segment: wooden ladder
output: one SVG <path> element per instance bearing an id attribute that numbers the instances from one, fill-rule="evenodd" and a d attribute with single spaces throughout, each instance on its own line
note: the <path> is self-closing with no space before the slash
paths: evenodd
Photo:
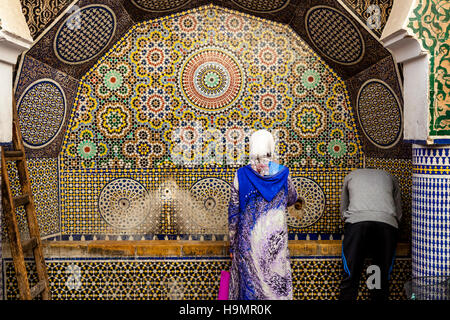
<path id="1" fill-rule="evenodd" d="M 2 202 L 10 244 L 10 248 L 17 279 L 20 298 L 22 300 L 30 300 L 41 294 L 42 300 L 50 300 L 50 295 L 48 274 L 43 253 L 39 230 L 33 198 L 28 169 L 26 163 L 26 156 L 19 124 L 15 98 L 13 93 L 13 151 L 6 150 L 3 146 L 1 150 Z M 31 252 L 34 254 L 37 274 L 39 279 L 37 285 L 30 287 L 24 259 L 24 252 Z M 18 175 L 22 191 L 22 195 L 14 197 L 11 189 L 11 185 L 7 169 L 7 161 L 12 161 L 16 163 L 17 167 Z M 22 241 L 20 235 L 16 217 L 15 209 L 20 206 L 24 206 L 30 236 L 30 240 Z"/>

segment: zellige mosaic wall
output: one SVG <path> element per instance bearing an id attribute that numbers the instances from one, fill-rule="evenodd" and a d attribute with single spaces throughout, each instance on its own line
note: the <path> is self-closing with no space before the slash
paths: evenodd
<path id="1" fill-rule="evenodd" d="M 281 162 L 296 170 L 300 176 L 308 168 L 324 168 L 318 177 L 329 174 L 325 168 L 353 168 L 362 166 L 362 153 L 345 83 L 311 49 L 286 26 L 214 6 L 207 6 L 166 18 L 137 24 L 82 78 L 59 160 L 61 172 L 62 234 L 122 233 L 185 233 L 207 232 L 203 227 L 195 228 L 192 224 L 196 217 L 188 214 L 202 202 L 211 217 L 200 221 L 215 221 L 212 214 L 219 214 L 218 208 L 223 208 L 235 168 L 246 163 L 248 138 L 253 129 L 267 128 L 273 132 L 279 141 L 278 153 Z M 163 214 L 158 217 L 141 216 L 148 211 L 145 199 L 156 197 L 163 181 L 158 175 L 166 176 L 172 171 L 176 187 L 169 192 L 178 197 L 173 207 L 162 200 L 149 201 Z M 196 170 L 205 164 L 212 168 L 228 167 L 227 174 L 217 178 L 217 192 L 195 194 L 198 181 L 211 177 L 209 173 L 201 175 L 193 181 Z M 340 223 L 335 207 L 328 208 L 324 218 L 333 221 L 333 225 L 323 222 L 310 230 L 327 233 L 338 233 Z M 116 210 L 128 210 L 136 224 L 125 226 L 114 217 L 115 202 L 121 200 Z M 328 194 L 317 201 L 326 203 L 338 193 L 338 186 L 320 185 Z M 105 196 L 113 186 L 122 190 L 121 195 Z M 187 178 L 177 171 L 177 167 L 190 168 Z M 221 229 L 214 232 L 224 233 L 225 226 Z M 180 182 L 186 178 L 190 183 Z"/>

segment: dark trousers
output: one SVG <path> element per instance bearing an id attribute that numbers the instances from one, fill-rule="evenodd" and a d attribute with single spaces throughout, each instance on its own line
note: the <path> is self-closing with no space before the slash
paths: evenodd
<path id="1" fill-rule="evenodd" d="M 398 234 L 398 229 L 386 223 L 369 221 L 354 223 L 346 223 L 344 227 L 344 238 L 342 246 L 342 256 L 344 268 L 344 277 L 341 283 L 340 290 L 340 300 L 356 300 L 359 286 L 361 273 L 363 272 L 364 262 L 366 258 L 372 258 L 372 265 L 377 265 L 380 269 L 380 279 L 381 289 L 369 289 L 370 295 L 372 300 L 387 300 L 389 295 L 389 279 L 394 260 Z M 373 274 L 373 270 L 369 275 Z"/>

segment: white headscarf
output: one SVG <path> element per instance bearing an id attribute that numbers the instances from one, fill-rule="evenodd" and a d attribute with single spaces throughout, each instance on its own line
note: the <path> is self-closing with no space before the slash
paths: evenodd
<path id="1" fill-rule="evenodd" d="M 260 175 L 269 175 L 269 162 L 274 160 L 275 152 L 275 143 L 274 139 L 272 135 L 268 130 L 263 129 L 255 132 L 251 135 L 249 143 L 250 151 L 250 164 L 253 170 L 257 171 Z"/>

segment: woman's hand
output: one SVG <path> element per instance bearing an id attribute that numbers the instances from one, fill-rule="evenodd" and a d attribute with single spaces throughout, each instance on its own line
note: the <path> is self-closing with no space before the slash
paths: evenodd
<path id="1" fill-rule="evenodd" d="M 230 259 L 234 258 L 233 257 L 233 255 L 234 254 L 230 253 Z"/>

